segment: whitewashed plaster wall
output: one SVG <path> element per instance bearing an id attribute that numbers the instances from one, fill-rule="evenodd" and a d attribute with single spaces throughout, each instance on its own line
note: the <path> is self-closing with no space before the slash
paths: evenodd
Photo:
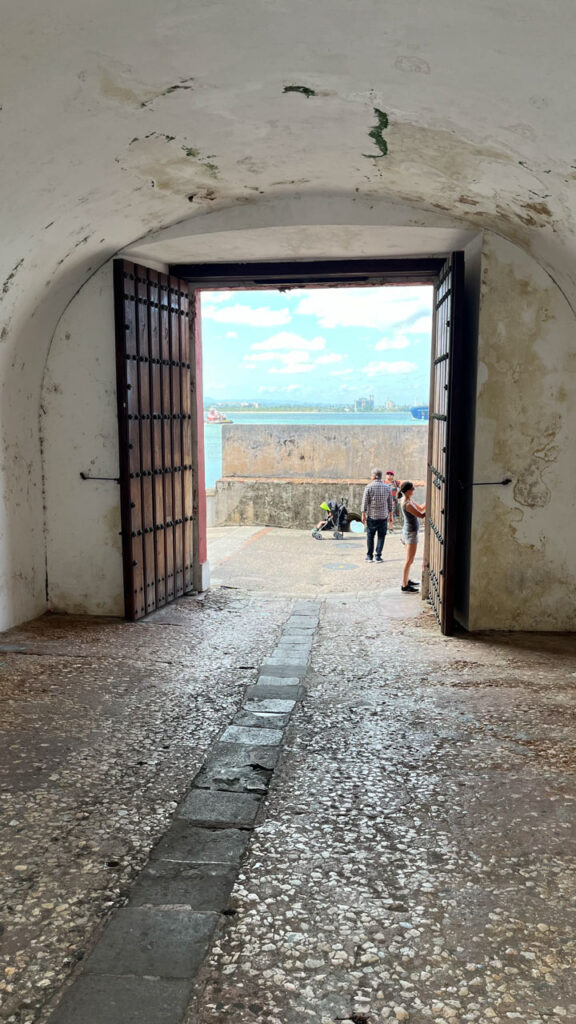
<path id="1" fill-rule="evenodd" d="M 0 630 L 45 610 L 45 563 L 43 529 L 41 460 L 38 439 L 38 408 L 42 358 L 38 367 L 25 348 L 15 353 L 0 344 L 0 379 L 11 383 L 0 390 L 0 424 L 1 438 L 0 461 Z"/>
<path id="2" fill-rule="evenodd" d="M 117 478 L 119 474 L 113 284 L 111 260 L 91 278 L 74 299 L 61 319 L 54 334 L 46 364 L 41 401 L 41 432 L 44 460 L 46 535 L 47 593 L 50 610 L 74 613 L 123 615 L 123 595 L 119 485 L 112 481 L 84 481 L 79 474 Z"/>
<path id="3" fill-rule="evenodd" d="M 572 451 L 576 427 L 576 322 L 567 301 L 545 271 L 518 246 L 490 233 L 483 244 L 475 466 L 474 480 L 514 479 L 509 488 L 475 487 L 473 501 L 469 629 L 575 629 L 576 557 L 570 510 L 576 498 Z M 77 293 L 56 329 L 48 357 L 42 395 L 42 433 L 46 498 L 46 550 L 49 606 L 69 611 L 122 614 L 122 585 L 119 488 L 112 482 L 82 482 L 80 471 L 101 476 L 118 475 L 112 273 L 110 262 Z"/>
<path id="4" fill-rule="evenodd" d="M 574 462 L 576 430 L 576 318 L 566 299 L 540 266 L 517 246 L 491 233 L 484 240 L 480 319 L 474 481 L 513 480 L 507 487 L 475 486 L 473 498 L 471 581 L 469 629 L 548 630 L 576 630 L 576 551 L 574 517 L 576 501 L 576 476 Z"/>

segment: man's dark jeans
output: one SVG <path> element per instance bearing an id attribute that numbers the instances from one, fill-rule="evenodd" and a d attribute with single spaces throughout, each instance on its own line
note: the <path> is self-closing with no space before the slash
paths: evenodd
<path id="1" fill-rule="evenodd" d="M 367 517 L 367 556 L 372 559 L 374 552 L 374 543 L 375 535 L 377 535 L 376 552 L 376 559 L 380 558 L 381 556 L 387 531 L 387 519 L 376 519 Z"/>

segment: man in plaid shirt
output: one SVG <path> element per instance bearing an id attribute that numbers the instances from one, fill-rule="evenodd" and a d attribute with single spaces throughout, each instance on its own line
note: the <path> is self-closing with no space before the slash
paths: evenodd
<path id="1" fill-rule="evenodd" d="M 363 523 L 367 529 L 367 550 L 366 561 L 372 562 L 374 554 L 374 539 L 377 534 L 376 555 L 375 562 L 382 562 L 382 551 L 387 530 L 388 520 L 392 513 L 393 504 L 391 487 L 382 481 L 382 469 L 373 469 L 371 475 L 372 481 L 365 489 L 363 497 L 361 510 Z"/>

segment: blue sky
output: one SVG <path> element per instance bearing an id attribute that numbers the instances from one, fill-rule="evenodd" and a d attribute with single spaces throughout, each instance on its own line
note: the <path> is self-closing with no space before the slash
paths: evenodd
<path id="1" fill-rule="evenodd" d="M 202 292 L 202 327 L 205 395 L 214 400 L 348 403 L 358 397 L 372 393 L 378 406 L 388 399 L 401 403 L 428 403 L 433 287 L 429 286 L 388 286 L 367 288 L 302 289 L 285 292 L 271 291 Z"/>

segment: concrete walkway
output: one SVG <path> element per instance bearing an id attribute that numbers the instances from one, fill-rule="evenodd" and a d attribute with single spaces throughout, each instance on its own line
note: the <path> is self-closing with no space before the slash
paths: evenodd
<path id="1" fill-rule="evenodd" d="M 367 592 L 380 592 L 384 589 L 399 589 L 405 555 L 399 532 L 388 534 L 385 543 L 383 564 L 365 563 L 366 539 L 364 535 L 346 533 L 343 540 L 333 540 L 330 532 L 325 533 L 321 541 L 314 540 L 310 531 L 280 529 L 272 527 L 217 527 L 208 531 L 212 581 L 215 586 L 232 586 L 248 592 L 298 595 L 308 597 L 329 597 L 333 594 L 363 595 Z M 421 578 L 421 556 L 414 565 L 415 579 Z"/>
<path id="2" fill-rule="evenodd" d="M 0 1019 L 19 1024 L 58 1022 L 122 1024 L 275 1024 L 401 1021 L 417 1024 L 576 1022 L 576 822 L 576 642 L 572 636 L 508 635 L 442 638 L 420 597 L 400 594 L 394 536 L 387 539 L 384 566 L 363 564 L 363 549 L 349 548 L 353 570 L 331 569 L 326 556 L 336 542 L 260 530 L 215 535 L 212 553 L 215 588 L 204 600 L 185 599 L 142 624 L 49 617 L 0 637 L 0 696 L 4 710 L 0 763 L 5 822 L 0 850 L 3 908 L 0 912 Z M 189 794 L 205 789 L 226 798 L 242 784 L 242 764 L 219 764 L 218 750 L 242 742 L 233 729 L 254 729 L 254 714 L 287 715 L 278 707 L 255 711 L 253 701 L 283 699 L 265 686 L 299 686 L 290 679 L 304 679 L 303 701 L 292 711 L 275 769 L 250 757 L 257 817 L 231 830 L 235 862 L 245 848 L 240 874 L 218 869 L 230 857 L 204 850 L 201 832 L 225 834 L 189 805 Z M 319 620 L 306 672 L 286 624 L 307 592 L 318 601 Z M 198 932 L 190 932 L 191 901 L 208 888 L 197 876 L 199 862 L 208 863 L 219 894 L 210 907 L 196 905 Z M 86 1003 L 73 1002 L 77 972 L 93 986 Z M 124 978 L 124 1002 L 115 1000 L 111 978 Z M 163 961 L 146 960 L 154 943 L 168 952 Z M 251 589 L 242 579 L 253 565 Z"/>

